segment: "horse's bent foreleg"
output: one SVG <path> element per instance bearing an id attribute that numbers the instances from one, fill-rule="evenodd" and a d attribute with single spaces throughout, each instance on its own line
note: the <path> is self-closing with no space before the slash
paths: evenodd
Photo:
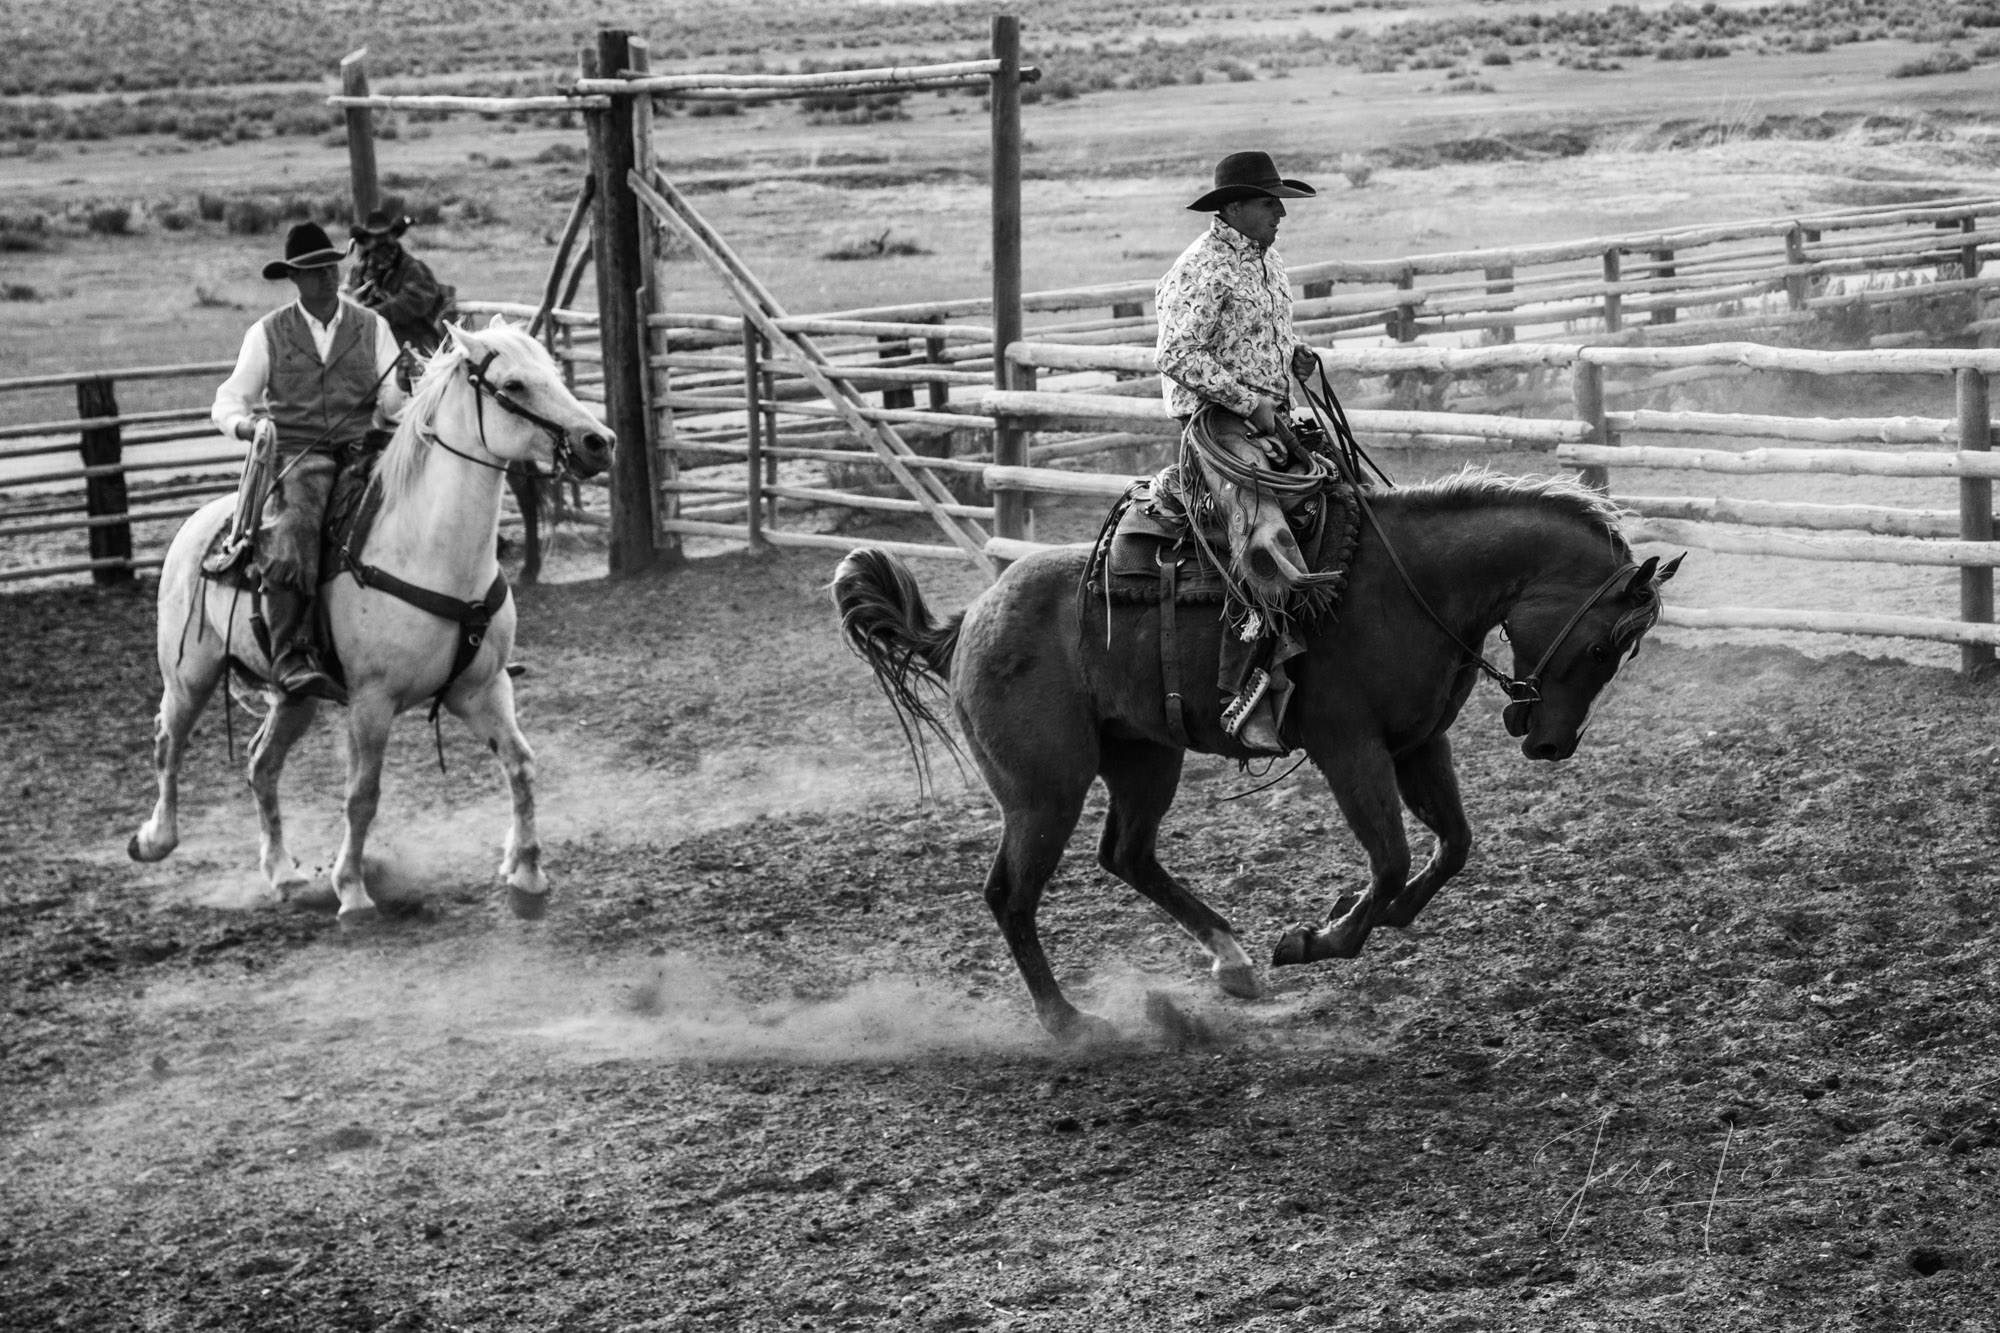
<path id="1" fill-rule="evenodd" d="M 1370 885 L 1362 894 L 1336 901 L 1324 926 L 1295 925 L 1283 934 L 1273 953 L 1274 966 L 1357 956 L 1375 926 L 1380 924 L 1383 906 L 1402 890 L 1410 866 L 1410 854 L 1404 830 L 1394 768 L 1387 751 L 1371 749 L 1328 756 L 1314 755 L 1345 818 L 1370 860 Z"/>
<path id="2" fill-rule="evenodd" d="M 127 843 L 131 859 L 146 862 L 161 860 L 172 852 L 178 844 L 178 780 L 189 734 L 224 672 L 219 654 L 213 659 L 186 664 L 185 674 L 175 670 L 173 664 L 163 664 L 164 687 L 154 729 L 154 757 L 157 792 L 155 809 Z"/>
<path id="3" fill-rule="evenodd" d="M 393 713 L 392 703 L 380 692 L 357 693 L 350 699 L 348 726 L 348 770 L 343 841 L 334 866 L 333 885 L 339 900 L 338 916 L 343 925 L 366 925 L 379 918 L 378 908 L 367 891 L 362 871 L 365 842 L 379 803 L 381 770 Z"/>
<path id="4" fill-rule="evenodd" d="M 1149 742 L 1104 738 L 1099 770 L 1110 792 L 1110 805 L 1100 840 L 1098 864 L 1161 908 L 1208 952 L 1216 983 L 1229 995 L 1247 999 L 1261 998 L 1266 990 L 1228 921 L 1168 872 L 1156 857 L 1158 828 L 1177 790 L 1184 754 L 1176 748 Z"/>
<path id="5" fill-rule="evenodd" d="M 508 884 L 510 909 L 521 919 L 538 919 L 545 913 L 549 889 L 540 864 L 540 849 L 535 814 L 535 758 L 517 724 L 510 680 L 504 671 L 463 702 L 447 701 L 447 705 L 495 755 L 510 787 L 513 816 L 497 875 Z"/>
<path id="6" fill-rule="evenodd" d="M 1464 812 L 1448 739 L 1442 736 L 1399 757 L 1396 762 L 1397 781 L 1404 802 L 1413 814 L 1435 834 L 1438 843 L 1424 868 L 1384 905 L 1379 924 L 1397 928 L 1408 928 L 1436 893 L 1463 868 L 1471 845 L 1471 831 Z"/>
<path id="7" fill-rule="evenodd" d="M 268 714 L 251 742 L 248 775 L 258 811 L 260 827 L 260 866 L 267 881 L 283 900 L 309 882 L 286 848 L 279 797 L 280 777 L 290 750 L 316 716 L 317 702 L 310 698 L 274 698 Z"/>

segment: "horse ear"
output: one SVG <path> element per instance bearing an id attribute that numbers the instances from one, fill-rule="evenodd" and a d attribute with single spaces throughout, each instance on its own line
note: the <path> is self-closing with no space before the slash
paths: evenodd
<path id="1" fill-rule="evenodd" d="M 1650 557 L 1636 568 L 1624 586 L 1624 594 L 1629 598 L 1642 601 L 1652 594 L 1654 586 L 1654 574 L 1659 564 L 1658 557 Z"/>
<path id="2" fill-rule="evenodd" d="M 1686 552 L 1682 552 L 1660 568 L 1655 580 L 1656 584 L 1664 583 L 1672 578 L 1685 558 Z"/>
<path id="3" fill-rule="evenodd" d="M 447 337 L 454 349 L 469 359 L 477 359 L 479 349 L 475 339 L 462 325 L 456 322 L 446 321 L 445 328 Z"/>

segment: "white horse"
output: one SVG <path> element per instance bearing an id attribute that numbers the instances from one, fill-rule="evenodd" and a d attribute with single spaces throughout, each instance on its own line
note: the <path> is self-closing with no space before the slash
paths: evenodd
<path id="1" fill-rule="evenodd" d="M 508 664 L 517 616 L 495 556 L 503 476 L 512 470 L 565 468 L 585 477 L 609 466 L 615 438 L 567 389 L 550 354 L 523 329 L 497 320 L 477 334 L 449 325 L 449 343 L 430 361 L 376 470 L 368 498 L 378 511 L 354 558 L 321 570 L 323 607 L 349 695 L 345 834 L 332 875 L 342 925 L 369 924 L 380 915 L 362 879 L 363 845 L 378 804 L 382 760 L 393 716 L 435 697 L 495 753 L 512 791 L 513 817 L 499 869 L 516 916 L 538 918 L 548 901 L 534 813 L 534 754 L 517 726 Z M 201 560 L 234 511 L 235 498 L 224 496 L 195 513 L 177 533 L 161 571 L 156 649 L 164 685 L 155 731 L 156 807 L 127 847 L 136 861 L 159 861 L 178 844 L 178 774 L 190 730 L 231 663 L 267 681 L 269 664 L 249 621 L 253 597 L 202 575 Z M 249 777 L 259 811 L 261 869 L 281 901 L 309 882 L 285 845 L 277 789 L 286 754 L 316 716 L 317 701 L 268 693 L 270 708 L 250 747 Z"/>

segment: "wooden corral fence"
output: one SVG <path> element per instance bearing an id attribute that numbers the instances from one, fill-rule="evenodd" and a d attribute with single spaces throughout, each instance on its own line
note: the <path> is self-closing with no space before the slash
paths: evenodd
<path id="1" fill-rule="evenodd" d="M 583 54 L 584 76 L 562 96 L 505 99 L 370 93 L 361 52 L 340 70 L 357 216 L 378 201 L 370 115 L 384 108 L 497 114 L 575 110 L 585 121 L 591 160 L 542 291 L 533 300 L 462 300 L 461 311 L 526 317 L 627 444 L 602 496 L 614 574 L 677 558 L 686 538 L 844 548 L 823 517 L 840 509 L 929 515 L 945 540 L 896 543 L 899 552 L 999 565 L 1031 542 L 1036 495 L 1110 494 L 1173 429 L 1160 408 L 1151 279 L 1032 294 L 1020 291 L 1020 86 L 1037 72 L 1022 66 L 1017 21 L 997 17 L 990 60 L 805 75 L 653 75 L 644 38 L 609 29 Z M 1991 257 L 2000 238 L 2000 199 L 1978 198 L 1629 234 L 1507 249 L 1293 265 L 1295 323 L 1338 373 L 1365 377 L 1346 396 L 1364 438 L 1461 449 L 1541 447 L 1599 477 L 1639 459 L 1621 435 L 1677 429 L 1800 443 L 1929 443 L 1954 453 L 1894 455 L 1866 467 L 1963 467 L 1966 518 L 1952 531 L 1948 514 L 1811 512 L 1814 507 L 1627 496 L 1652 532 L 1814 558 L 1894 559 L 1959 565 L 1969 591 L 1960 622 L 1758 610 L 1704 611 L 1702 622 L 1940 637 L 1991 655 L 1990 561 L 1965 545 L 1991 536 L 1984 464 L 1950 462 L 1984 448 L 1964 404 L 1953 422 L 1790 421 L 1744 415 L 1605 411 L 1607 367 L 1631 377 L 1608 386 L 1614 400 L 1698 378 L 1756 374 L 1767 354 L 1804 373 L 1955 374 L 1984 382 L 1993 353 L 1899 350 L 1913 345 L 2000 341 Z M 749 101 L 984 85 L 992 112 L 992 295 L 804 316 L 788 312 L 661 169 L 652 129 L 654 100 Z M 159 561 L 130 538 L 135 525 L 155 532 L 227 486 L 241 452 L 201 424 L 223 363 L 0 381 L 0 404 L 20 390 L 76 387 L 79 419 L 61 423 L 45 410 L 0 428 L 0 579 L 87 572 L 109 581 Z M 736 298 L 732 313 L 664 310 L 654 273 L 664 236 L 694 250 Z M 202 381 L 185 409 L 118 415 L 113 380 L 176 375 Z M 1861 467 L 1846 450 L 1686 451 L 1717 466 Z M 89 559 L 10 560 L 10 543 L 62 530 L 89 532 Z M 127 474 L 175 470 L 184 475 L 134 510 L 126 501 Z M 1723 341 L 1750 337 L 1871 347 L 1873 352 L 1811 353 Z M 594 269 L 595 311 L 577 308 L 582 281 Z M 1806 537 L 1851 523 L 1869 536 Z M 46 470 L 14 462 L 46 455 Z"/>
<path id="2" fill-rule="evenodd" d="M 1432 447 L 1461 452 L 1547 449 L 1637 514 L 1630 536 L 1718 553 L 1956 568 L 1959 580 L 1959 619 L 1743 606 L 1667 609 L 1665 624 L 1901 637 L 1959 643 L 1966 671 L 1991 664 L 2000 634 L 1994 622 L 1993 567 L 2000 564 L 1991 487 L 2000 470 L 1993 446 L 1989 379 L 2000 372 L 2000 349 L 1815 351 L 1741 342 L 1665 348 L 1520 344 L 1479 348 L 1330 348 L 1320 354 L 1329 372 L 1347 381 L 1423 374 L 1481 381 L 1498 374 L 1560 372 L 1569 382 L 1571 411 L 1561 418 L 1361 407 L 1347 414 L 1357 435 L 1373 447 Z M 1631 399 L 1716 371 L 1821 376 L 1951 377 L 1956 383 L 1953 417 L 1808 418 L 1764 414 L 1607 408 L 1607 402 Z M 1956 482 L 1957 506 L 1948 510 L 1627 493 L 1615 480 L 1623 469 L 1669 470 L 1720 475 L 1771 474 L 1932 478 Z M 1088 392 L 998 391 L 983 395 L 980 406 L 1006 430 L 1171 436 L 1178 430 L 1157 397 L 1133 398 Z M 1113 473 L 996 465 L 982 473 L 986 488 L 994 493 L 1115 498 L 1135 478 Z M 1009 361 L 1050 371 L 1140 373 L 1152 366 L 1150 349 L 1021 342 L 1006 349 Z M 1633 434 L 1725 441 L 1701 448 L 1623 442 Z M 997 537 L 989 553 L 1017 559 L 1035 544 Z"/>

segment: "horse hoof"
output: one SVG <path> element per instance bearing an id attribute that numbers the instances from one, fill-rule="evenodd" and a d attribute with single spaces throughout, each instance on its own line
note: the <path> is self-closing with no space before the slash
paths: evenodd
<path id="1" fill-rule="evenodd" d="M 136 862 L 149 863 L 164 859 L 174 848 L 174 843 L 169 843 L 156 850 L 150 850 L 139 833 L 134 833 L 129 840 L 127 850 L 129 858 Z"/>
<path id="2" fill-rule="evenodd" d="M 1218 966 L 1213 969 L 1213 976 L 1220 989 L 1226 994 L 1235 998 L 1247 1000 L 1258 1000 L 1264 998 L 1268 992 L 1253 968 L 1247 964 L 1234 964 L 1227 966 Z"/>
<path id="3" fill-rule="evenodd" d="M 1114 1024 L 1098 1016 L 1073 1010 L 1067 1017 L 1053 1021 L 1045 1020 L 1045 1026 L 1058 1041 L 1067 1047 L 1085 1049 L 1108 1047 L 1117 1044 L 1121 1039 L 1119 1031 Z"/>
<path id="4" fill-rule="evenodd" d="M 508 904 L 514 916 L 518 919 L 526 921 L 541 920 L 546 914 L 549 896 L 547 892 L 536 893 L 510 886 L 508 894 Z"/>
<path id="5" fill-rule="evenodd" d="M 1286 931 L 1273 949 L 1272 966 L 1300 965 L 1312 961 L 1309 949 L 1309 943 L 1313 935 L 1313 928 L 1300 923 Z"/>
<path id="6" fill-rule="evenodd" d="M 134 861 L 142 862 L 149 859 L 142 852 L 139 836 L 135 833 L 129 838 L 127 849 L 129 858 Z"/>
<path id="7" fill-rule="evenodd" d="M 336 920 L 344 933 L 364 934 L 378 929 L 383 925 L 383 917 L 378 907 L 371 903 L 360 907 L 342 907 L 338 910 Z"/>

